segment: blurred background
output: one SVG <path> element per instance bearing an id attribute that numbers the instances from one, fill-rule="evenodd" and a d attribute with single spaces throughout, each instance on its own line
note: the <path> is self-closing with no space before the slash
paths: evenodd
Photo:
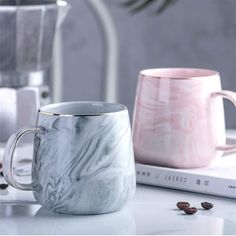
<path id="1" fill-rule="evenodd" d="M 164 11 L 160 14 L 154 14 L 157 7 L 156 3 L 150 4 L 150 6 L 135 14 L 131 12 L 130 8 L 122 6 L 125 0 L 103 0 L 107 7 L 113 19 L 116 30 L 118 45 L 118 64 L 117 75 L 118 79 L 117 92 L 118 97 L 117 101 L 128 106 L 132 118 L 138 73 L 141 69 L 156 67 L 192 67 L 207 68 L 217 70 L 221 73 L 223 89 L 228 89 L 236 91 L 236 0 L 179 0 L 172 4 Z M 103 100 L 103 80 L 105 75 L 104 48 L 104 38 L 101 33 L 97 18 L 89 5 L 87 0 L 68 0 L 72 7 L 62 27 L 63 43 L 63 68 L 64 72 L 63 93 L 63 101 L 84 100 Z M 236 113 L 232 104 L 226 102 L 226 110 L 227 128 L 236 128 Z"/>

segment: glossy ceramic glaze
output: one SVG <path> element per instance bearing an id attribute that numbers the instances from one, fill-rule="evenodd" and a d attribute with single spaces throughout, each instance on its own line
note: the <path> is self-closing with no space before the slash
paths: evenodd
<path id="1" fill-rule="evenodd" d="M 141 71 L 138 83 L 134 114 L 133 127 L 133 137 L 135 156 L 138 162 L 177 168 L 189 168 L 206 166 L 210 164 L 213 159 L 220 157 L 225 149 L 225 123 L 222 96 L 230 95 L 230 91 L 223 91 L 220 94 L 221 89 L 221 85 L 219 73 L 214 71 L 198 69 L 177 68 L 175 69 L 153 69 Z M 231 92 L 231 98 L 235 103 L 235 93 Z M 222 144 L 222 148 L 216 148 Z"/>
<path id="2" fill-rule="evenodd" d="M 134 164 L 134 158 L 130 125 L 129 117 L 127 109 L 123 105 L 94 102 L 86 102 L 84 103 L 67 103 L 56 105 L 49 105 L 39 110 L 38 117 L 37 126 L 41 131 L 36 133 L 34 141 L 34 155 L 32 171 L 32 187 L 35 198 L 42 206 L 54 212 L 73 214 L 99 214 L 111 212 L 121 209 L 134 195 L 136 186 Z M 8 162 L 10 154 L 6 151 L 4 156 L 5 164 L 4 175 L 10 184 L 21 189 L 26 190 L 31 188 L 22 185 L 11 179 L 12 175 L 9 173 Z M 11 146 L 10 140 L 7 147 Z"/>
<path id="3" fill-rule="evenodd" d="M 133 153 L 129 118 L 127 109 L 113 114 L 87 115 L 68 117 L 47 115 L 43 113 L 39 113 L 38 125 L 44 128 L 45 132 L 37 134 L 35 138 L 35 148 L 33 172 L 33 181 L 40 185 L 40 190 L 34 192 L 35 198 L 44 206 L 52 211 L 57 212 L 76 214 L 95 214 L 111 212 L 119 209 L 134 195 L 135 185 L 135 179 Z"/>

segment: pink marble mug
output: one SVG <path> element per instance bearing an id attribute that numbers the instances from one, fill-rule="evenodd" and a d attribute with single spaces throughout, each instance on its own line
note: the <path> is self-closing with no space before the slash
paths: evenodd
<path id="1" fill-rule="evenodd" d="M 194 168 L 207 166 L 215 159 L 222 156 L 223 152 L 231 152 L 236 151 L 236 145 L 225 145 L 225 121 L 223 103 L 223 98 L 230 100 L 236 107 L 236 93 L 231 91 L 222 90 L 221 85 L 220 76 L 217 71 L 203 69 L 181 68 L 164 68 L 162 69 L 149 69 L 141 71 L 138 83 L 135 105 L 133 123 L 133 141 L 136 161 L 140 163 L 177 168 Z"/>

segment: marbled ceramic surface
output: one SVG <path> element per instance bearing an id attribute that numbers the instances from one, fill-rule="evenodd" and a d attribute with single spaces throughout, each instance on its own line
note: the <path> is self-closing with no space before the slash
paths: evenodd
<path id="1" fill-rule="evenodd" d="M 97 214 L 111 212 L 118 210 L 130 199 L 134 196 L 136 181 L 135 183 L 134 160 L 129 117 L 126 110 L 113 115 L 65 117 L 55 116 L 40 114 L 38 121 L 39 126 L 44 127 L 45 131 L 41 134 L 37 134 L 35 138 L 33 174 L 33 182 L 38 185 L 39 190 L 34 191 L 34 195 L 40 204 L 54 212 L 77 214 Z"/>
<path id="2" fill-rule="evenodd" d="M 173 79 L 149 77 L 140 75 L 136 98 L 134 115 L 133 130 L 133 136 L 135 156 L 139 162 L 179 168 L 188 168 L 206 166 L 215 158 L 223 154 L 216 149 L 217 145 L 225 145 L 225 127 L 223 105 L 221 97 L 212 97 L 211 93 L 221 91 L 220 76 L 213 76 L 191 79 Z"/>

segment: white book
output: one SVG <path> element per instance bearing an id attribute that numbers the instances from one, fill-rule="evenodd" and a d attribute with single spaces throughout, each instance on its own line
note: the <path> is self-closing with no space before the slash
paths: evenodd
<path id="1" fill-rule="evenodd" d="M 163 187 L 181 190 L 201 193 L 214 195 L 219 196 L 232 198 L 236 199 L 236 153 L 226 155 L 212 163 L 212 165 L 208 167 L 203 168 L 189 169 L 177 169 L 162 167 L 148 165 L 136 163 L 136 173 L 137 183 Z M 236 136 L 230 133 L 227 143 L 235 143 L 236 139 Z"/>

